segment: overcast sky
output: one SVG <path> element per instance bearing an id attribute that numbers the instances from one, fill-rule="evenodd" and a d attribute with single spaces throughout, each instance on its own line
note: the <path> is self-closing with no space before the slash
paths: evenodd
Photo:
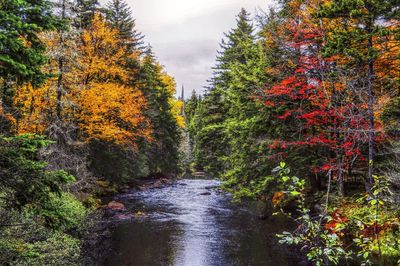
<path id="1" fill-rule="evenodd" d="M 190 96 L 192 90 L 194 89 L 199 92 L 203 91 L 202 87 L 207 85 L 206 80 L 210 77 L 212 72 L 211 68 L 215 62 L 216 51 L 223 36 L 223 32 L 226 32 L 235 25 L 235 15 L 239 13 L 241 7 L 246 8 L 253 15 L 256 8 L 267 9 L 272 0 L 126 0 L 131 7 L 136 21 L 138 30 L 142 32 L 146 37 L 145 41 L 150 43 L 153 47 L 155 54 L 166 68 L 169 74 L 175 77 L 179 90 L 184 83 L 186 97 Z"/>

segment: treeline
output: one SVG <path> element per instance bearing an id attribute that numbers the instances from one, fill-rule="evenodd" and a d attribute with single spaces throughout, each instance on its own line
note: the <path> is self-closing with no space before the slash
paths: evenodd
<path id="1" fill-rule="evenodd" d="M 96 0 L 58 1 L 52 2 L 45 0 L 1 0 L 0 5 L 0 200 L 0 264 L 15 265 L 67 265 L 80 264 L 82 241 L 95 217 L 98 197 L 138 178 L 156 175 L 171 176 L 178 174 L 179 142 L 184 120 L 179 114 L 182 104 L 174 98 L 176 83 L 155 57 L 150 46 L 145 45 L 143 35 L 136 29 L 131 10 L 123 0 L 112 0 L 105 7 L 101 7 Z"/>
<path id="2" fill-rule="evenodd" d="M 237 198 L 261 199 L 279 209 L 296 204 L 298 228 L 295 233 L 287 233 L 281 236 L 282 243 L 301 245 L 309 260 L 318 265 L 344 264 L 351 259 L 365 264 L 382 263 L 394 266 L 400 256 L 398 208 L 400 177 L 400 141 L 400 25 L 399 2 L 394 0 L 377 1 L 373 0 L 326 0 L 322 1 L 282 0 L 267 12 L 260 12 L 253 21 L 244 9 L 236 17 L 236 27 L 226 33 L 222 42 L 208 90 L 204 96 L 193 95 L 186 103 L 185 110 L 193 157 L 192 168 L 202 170 L 225 181 L 223 186 Z"/>

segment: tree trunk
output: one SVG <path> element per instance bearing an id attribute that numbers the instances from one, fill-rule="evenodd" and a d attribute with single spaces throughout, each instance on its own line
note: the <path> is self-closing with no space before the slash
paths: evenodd
<path id="1" fill-rule="evenodd" d="M 366 182 L 366 188 L 367 192 L 370 192 L 371 187 L 374 182 L 373 179 L 373 174 L 375 155 L 375 136 L 374 127 L 375 123 L 374 116 L 374 105 L 375 99 L 373 90 L 374 68 L 374 61 L 371 54 L 373 47 L 373 41 L 371 35 L 371 25 L 367 25 L 367 31 L 370 36 L 368 40 L 368 64 L 367 83 L 368 105 L 368 119 L 369 123 L 368 130 L 368 176 Z"/>
<path id="2" fill-rule="evenodd" d="M 62 104 L 63 84 L 64 63 L 63 55 L 64 53 L 64 33 L 63 29 L 60 29 L 60 40 L 61 54 L 58 60 L 58 64 L 59 72 L 57 84 L 57 97 L 56 112 L 56 116 L 58 121 L 62 120 Z M 65 8 L 66 10 L 65 0 L 62 0 L 62 8 L 61 19 L 64 20 L 65 18 Z"/>

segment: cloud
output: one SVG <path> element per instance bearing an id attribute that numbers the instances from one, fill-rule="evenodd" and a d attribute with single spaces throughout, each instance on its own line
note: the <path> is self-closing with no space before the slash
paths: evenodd
<path id="1" fill-rule="evenodd" d="M 219 48 L 219 44 L 223 36 L 223 33 L 229 31 L 235 24 L 235 16 L 243 6 L 251 12 L 258 7 L 266 7 L 270 1 L 266 0 L 168 0 L 127 0 L 134 12 L 138 29 L 143 32 L 146 37 L 146 41 L 152 45 L 155 52 L 161 63 L 165 66 L 168 73 L 175 77 L 179 87 L 183 84 L 185 85 L 185 95 L 190 95 L 193 89 L 199 92 L 203 92 L 203 87 L 207 84 L 207 80 L 212 76 L 212 68 L 215 64 L 216 52 Z"/>

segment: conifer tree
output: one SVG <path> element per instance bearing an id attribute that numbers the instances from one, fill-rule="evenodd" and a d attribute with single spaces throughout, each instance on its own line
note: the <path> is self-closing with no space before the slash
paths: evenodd
<path id="1" fill-rule="evenodd" d="M 168 88 L 168 84 L 164 84 L 162 76 L 165 74 L 153 53 L 151 47 L 148 47 L 144 57 L 142 61 L 140 73 L 140 87 L 147 101 L 147 108 L 145 114 L 151 122 L 153 133 L 153 141 L 150 143 L 144 143 L 142 148 L 147 156 L 150 174 L 162 174 L 166 175 L 176 173 L 178 163 L 179 155 L 178 151 L 180 134 L 177 122 L 171 110 L 170 100 L 173 96 Z"/>
<path id="2" fill-rule="evenodd" d="M 107 19 L 111 26 L 115 29 L 119 31 L 119 38 L 123 44 L 127 45 L 128 49 L 143 50 L 143 41 L 144 35 L 136 29 L 135 20 L 132 16 L 132 10 L 124 0 L 113 0 L 108 2 L 105 10 Z"/>
<path id="3" fill-rule="evenodd" d="M 77 0 L 76 3 L 74 10 L 77 15 L 77 17 L 75 21 L 74 26 L 80 29 L 84 29 L 88 27 L 93 19 L 95 15 L 95 13 L 99 11 L 99 1 L 97 0 Z"/>

